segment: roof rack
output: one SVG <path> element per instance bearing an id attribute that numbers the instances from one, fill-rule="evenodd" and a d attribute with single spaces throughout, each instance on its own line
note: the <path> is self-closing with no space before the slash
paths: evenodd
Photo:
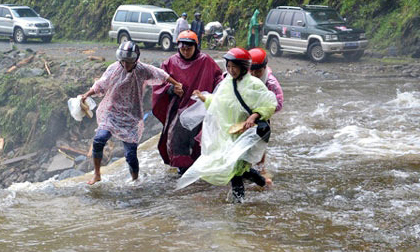
<path id="1" fill-rule="evenodd" d="M 321 5 L 304 5 L 305 8 L 314 8 L 325 9 L 330 8 L 332 7 Z"/>
<path id="2" fill-rule="evenodd" d="M 302 10 L 302 8 L 301 7 L 287 6 L 277 6 L 276 9 L 289 9 Z"/>

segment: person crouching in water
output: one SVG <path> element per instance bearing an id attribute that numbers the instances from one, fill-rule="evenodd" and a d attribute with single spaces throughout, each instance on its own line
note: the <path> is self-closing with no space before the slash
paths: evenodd
<path id="1" fill-rule="evenodd" d="M 275 96 L 265 85 L 261 80 L 249 74 L 251 63 L 251 56 L 247 50 L 240 48 L 233 48 L 224 55 L 228 73 L 226 77 L 219 85 L 215 93 L 205 96 L 198 90 L 193 91 L 205 104 L 207 111 L 203 124 L 201 143 L 202 147 L 201 155 L 179 180 L 177 186 L 177 190 L 187 186 L 200 178 L 212 184 L 219 185 L 225 185 L 231 181 L 234 202 L 240 202 L 244 199 L 245 193 L 243 178 L 249 179 L 260 186 L 271 185 L 273 181 L 260 175 L 258 171 L 252 168 L 250 163 L 245 160 L 245 156 L 254 157 L 254 162 L 259 162 L 266 145 L 261 151 L 254 147 L 264 141 L 257 133 L 255 123 L 257 119 L 268 120 L 274 112 L 277 105 Z M 239 123 L 243 123 L 239 131 L 231 131 L 231 127 Z M 250 110 L 252 114 L 242 105 L 236 93 L 238 93 Z M 254 154 L 258 151 L 259 155 Z"/>
<path id="2" fill-rule="evenodd" d="M 250 73 L 254 76 L 260 79 L 266 86 L 269 90 L 275 94 L 278 103 L 276 108 L 275 113 L 279 112 L 282 108 L 284 99 L 282 89 L 280 84 L 276 77 L 273 74 L 271 68 L 267 66 L 268 61 L 266 52 L 261 48 L 255 48 L 250 50 L 249 51 L 252 59 L 252 63 Z M 261 162 L 257 164 L 258 169 L 261 173 L 265 174 L 265 153 L 261 161 Z"/>
<path id="3" fill-rule="evenodd" d="M 201 153 L 199 136 L 201 131 L 201 123 L 191 130 L 184 128 L 180 121 L 180 116 L 183 111 L 195 103 L 190 97 L 195 89 L 212 93 L 217 84 L 223 79 L 221 70 L 215 61 L 208 55 L 201 52 L 198 48 L 198 37 L 193 31 L 189 30 L 180 33 L 178 39 L 178 53 L 163 62 L 161 67 L 174 78 L 183 83 L 183 93 L 178 92 L 171 83 L 167 82 L 159 86 L 153 86 L 152 108 L 153 114 L 163 125 L 162 133 L 159 140 L 158 147 L 159 152 L 165 164 L 178 168 L 178 173 L 182 174 L 191 166 Z"/>
<path id="4" fill-rule="evenodd" d="M 175 89 L 182 93 L 182 84 L 173 79 L 164 70 L 139 62 L 140 50 L 137 44 L 131 41 L 127 41 L 121 43 L 116 52 L 117 61 L 109 66 L 100 79 L 96 81 L 89 91 L 82 95 L 82 103 L 88 97 L 95 94 L 104 97 L 100 103 L 97 110 L 97 120 L 98 126 L 93 142 L 93 149 L 94 177 L 86 183 L 92 185 L 101 180 L 100 168 L 103 155 L 103 150 L 107 141 L 113 136 L 123 141 L 125 152 L 125 157 L 129 167 L 132 179 L 137 180 L 139 171 L 139 163 L 137 157 L 137 146 L 144 130 L 143 113 L 143 98 L 144 90 L 146 85 L 159 85 L 166 81 L 170 82 L 174 85 Z"/>

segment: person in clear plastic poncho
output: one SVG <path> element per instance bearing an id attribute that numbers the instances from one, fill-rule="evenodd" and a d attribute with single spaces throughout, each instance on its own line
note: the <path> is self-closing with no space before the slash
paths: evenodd
<path id="1" fill-rule="evenodd" d="M 82 95 L 82 102 L 88 97 L 95 94 L 104 97 L 98 107 L 97 112 L 97 120 L 98 126 L 93 142 L 93 149 L 94 175 L 92 179 L 87 182 L 91 185 L 101 180 L 100 169 L 104 146 L 109 139 L 113 136 L 123 141 L 126 160 L 129 165 L 131 175 L 133 180 L 138 179 L 139 166 L 137 155 L 137 145 L 142 135 L 144 129 L 143 114 L 143 94 L 146 85 L 159 85 L 166 81 L 172 83 L 178 92 L 182 92 L 182 84 L 173 79 L 164 70 L 139 62 L 140 51 L 139 47 L 132 41 L 122 42 L 116 52 L 116 56 L 118 61 L 110 65 L 99 80 L 96 81 L 89 91 Z"/>
<path id="2" fill-rule="evenodd" d="M 274 94 L 268 90 L 262 81 L 248 73 L 251 63 L 251 55 L 243 48 L 233 48 L 224 56 L 229 74 L 219 85 L 215 93 L 205 96 L 198 90 L 193 92 L 206 104 L 207 113 L 204 119 L 201 142 L 201 155 L 179 180 L 177 186 L 178 190 L 194 182 L 200 178 L 214 185 L 225 185 L 231 181 L 234 201 L 241 202 L 245 194 L 244 189 L 243 178 L 249 179 L 261 186 L 270 185 L 273 181 L 260 175 L 258 171 L 251 168 L 251 164 L 260 161 L 266 147 L 266 143 L 256 132 L 255 119 L 265 120 L 269 119 L 276 109 L 277 102 Z M 249 114 L 239 101 L 234 92 L 235 84 L 239 93 L 244 101 L 252 111 L 252 115 Z M 232 132 L 232 126 L 243 123 L 239 132 Z"/>
<path id="3" fill-rule="evenodd" d="M 185 110 L 196 102 L 190 98 L 193 91 L 197 89 L 211 93 L 217 85 L 222 79 L 222 71 L 214 60 L 208 55 L 201 52 L 198 48 L 198 40 L 197 35 L 192 31 L 188 30 L 180 33 L 178 39 L 178 53 L 172 56 L 167 60 L 163 62 L 161 67 L 174 78 L 183 83 L 183 87 L 184 95 L 174 92 L 173 85 L 167 82 L 161 85 L 153 87 L 152 108 L 153 114 L 163 125 L 163 129 L 159 140 L 158 147 L 159 152 L 165 164 L 178 168 L 178 172 L 181 174 L 191 166 L 201 153 L 199 140 L 198 136 L 201 131 L 201 124 L 191 129 L 184 128 L 180 120 L 180 114 Z"/>

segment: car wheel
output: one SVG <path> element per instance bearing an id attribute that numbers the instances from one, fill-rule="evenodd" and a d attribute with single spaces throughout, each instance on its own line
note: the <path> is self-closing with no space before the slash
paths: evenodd
<path id="1" fill-rule="evenodd" d="M 278 39 L 274 37 L 275 38 L 270 39 L 269 46 L 269 50 L 271 55 L 274 56 L 281 56 L 282 54 L 282 50 L 281 52 L 280 45 Z"/>
<path id="2" fill-rule="evenodd" d="M 361 51 L 344 52 L 343 55 L 344 56 L 346 60 L 351 61 L 357 61 L 363 56 L 364 52 L 364 50 L 359 50 Z"/>
<path id="3" fill-rule="evenodd" d="M 210 37 L 209 44 L 209 49 L 214 50 L 216 49 L 217 45 L 216 39 L 214 37 Z"/>
<path id="4" fill-rule="evenodd" d="M 42 41 L 45 43 L 47 43 L 51 42 L 52 38 L 52 36 L 48 36 L 46 37 L 42 37 Z"/>
<path id="5" fill-rule="evenodd" d="M 328 55 L 328 54 L 324 52 L 320 43 L 319 42 L 315 42 L 311 44 L 308 49 L 308 55 L 311 60 L 315 62 L 323 62 L 327 59 Z"/>
<path id="6" fill-rule="evenodd" d="M 127 32 L 121 32 L 118 37 L 118 41 L 116 41 L 120 44 L 127 41 L 131 41 L 131 38 Z"/>
<path id="7" fill-rule="evenodd" d="M 24 43 L 26 41 L 26 37 L 22 29 L 20 28 L 16 28 L 13 35 L 14 41 L 17 43 Z"/>
<path id="8" fill-rule="evenodd" d="M 156 44 L 157 43 L 147 42 L 143 42 L 145 48 L 151 48 L 155 46 Z"/>
<path id="9" fill-rule="evenodd" d="M 227 42 L 228 49 L 230 49 L 236 47 L 236 41 L 234 37 L 229 37 L 228 40 L 228 44 Z"/>
<path id="10" fill-rule="evenodd" d="M 160 42 L 162 50 L 167 51 L 169 51 L 173 49 L 173 45 L 171 36 L 167 34 L 164 34 L 161 38 Z"/>

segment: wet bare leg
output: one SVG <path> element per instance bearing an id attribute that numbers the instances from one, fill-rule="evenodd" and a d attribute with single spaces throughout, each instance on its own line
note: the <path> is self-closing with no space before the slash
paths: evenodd
<path id="1" fill-rule="evenodd" d="M 132 172 L 131 171 L 132 180 L 134 181 L 138 179 L 138 173 Z"/>
<path id="2" fill-rule="evenodd" d="M 94 166 L 94 175 L 92 179 L 87 182 L 87 184 L 92 185 L 99 181 L 101 181 L 100 168 L 101 162 L 101 158 L 93 158 Z"/>

